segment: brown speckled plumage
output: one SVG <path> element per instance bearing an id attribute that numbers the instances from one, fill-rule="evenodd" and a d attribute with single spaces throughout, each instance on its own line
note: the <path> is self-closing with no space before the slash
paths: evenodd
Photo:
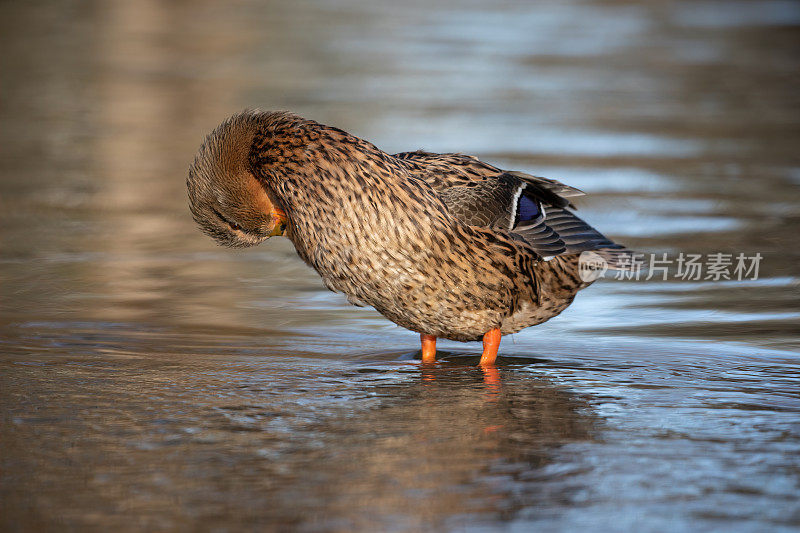
<path id="1" fill-rule="evenodd" d="M 286 213 L 286 235 L 293 243 L 300 257 L 318 272 L 329 289 L 343 293 L 355 305 L 370 305 L 394 322 L 415 332 L 462 341 L 478 340 L 495 327 L 508 334 L 549 319 L 567 307 L 584 283 L 578 278 L 577 252 L 592 249 L 621 249 L 573 215 L 567 198 L 581 192 L 554 181 L 501 170 L 466 155 L 417 152 L 389 155 L 368 142 L 344 132 L 286 112 L 272 113 L 249 111 L 230 118 L 207 137 L 190 170 L 188 181 L 191 210 L 203 230 L 226 246 L 254 245 L 276 233 L 275 209 Z M 517 203 L 522 195 L 542 210 L 533 220 L 520 220 Z"/>

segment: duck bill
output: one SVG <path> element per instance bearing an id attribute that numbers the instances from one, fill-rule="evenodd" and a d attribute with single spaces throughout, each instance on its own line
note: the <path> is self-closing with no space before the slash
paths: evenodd
<path id="1" fill-rule="evenodd" d="M 273 215 L 275 222 L 274 226 L 272 230 L 269 234 L 270 237 L 275 236 L 282 236 L 285 232 L 286 227 L 288 220 L 288 218 L 284 211 L 278 208 L 274 208 Z"/>

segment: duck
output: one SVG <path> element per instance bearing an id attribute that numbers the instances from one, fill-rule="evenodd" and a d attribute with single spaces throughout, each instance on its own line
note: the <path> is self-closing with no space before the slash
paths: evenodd
<path id="1" fill-rule="evenodd" d="M 556 180 L 501 169 L 468 154 L 416 151 L 388 154 L 366 140 L 287 111 L 246 110 L 229 117 L 205 137 L 189 169 L 187 183 L 190 212 L 203 232 L 227 247 L 252 247 L 276 235 L 290 239 L 300 258 L 320 275 L 325 286 L 357 306 L 370 306 L 395 324 L 420 334 L 422 363 L 436 362 L 436 338 L 484 342 L 479 365 L 494 366 L 502 336 L 545 322 L 569 307 L 577 292 L 593 282 L 580 272 L 580 255 L 588 251 L 614 261 L 627 251 L 576 216 L 572 199 L 584 193 Z"/>

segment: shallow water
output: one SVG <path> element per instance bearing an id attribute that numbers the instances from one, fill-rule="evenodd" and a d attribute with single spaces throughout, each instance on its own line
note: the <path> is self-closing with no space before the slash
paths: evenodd
<path id="1" fill-rule="evenodd" d="M 636 3 L 595 0 L 517 4 L 301 2 L 237 2 L 225 8 L 211 2 L 4 3 L 0 8 L 0 122 L 0 530 L 471 530 L 788 531 L 800 526 L 800 251 L 800 151 L 800 8 L 789 1 L 671 2 Z M 605 233 L 639 251 L 664 253 L 762 253 L 759 279 L 742 281 L 604 280 L 585 290 L 561 317 L 503 340 L 497 372 L 476 369 L 479 345 L 441 342 L 441 364 L 423 367 L 417 362 L 418 337 L 326 290 L 283 239 L 244 252 L 217 248 L 192 225 L 184 193 L 185 170 L 204 134 L 231 112 L 251 105 L 288 109 L 350 131 L 391 152 L 419 148 L 469 152 L 504 167 L 560 179 L 589 192 L 580 212 Z"/>

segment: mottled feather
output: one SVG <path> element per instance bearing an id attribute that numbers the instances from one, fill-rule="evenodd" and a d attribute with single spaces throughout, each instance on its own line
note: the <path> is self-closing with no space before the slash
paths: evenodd
<path id="1" fill-rule="evenodd" d="M 505 171 L 472 157 L 461 154 L 435 154 L 422 151 L 398 153 L 394 156 L 405 161 L 410 171 L 428 183 L 440 196 L 450 211 L 464 223 L 477 226 L 508 229 L 510 233 L 526 242 L 541 256 L 546 257 L 583 252 L 589 250 L 622 250 L 623 247 L 611 241 L 572 212 L 574 206 L 568 199 L 585 193 L 555 180 L 534 176 L 516 171 Z"/>
<path id="2" fill-rule="evenodd" d="M 497 327 L 504 335 L 547 320 L 565 309 L 585 283 L 579 278 L 576 250 L 619 247 L 572 214 L 569 198 L 582 193 L 556 181 L 500 169 L 468 155 L 413 152 L 389 155 L 370 143 L 341 130 L 286 112 L 247 111 L 226 121 L 206 138 L 191 168 L 187 182 L 192 214 L 204 231 L 227 246 L 252 246 L 275 234 L 275 212 L 287 217 L 285 235 L 292 241 L 300 257 L 319 273 L 328 289 L 342 293 L 354 304 L 371 306 L 397 324 L 420 333 L 457 340 L 476 340 Z"/>

